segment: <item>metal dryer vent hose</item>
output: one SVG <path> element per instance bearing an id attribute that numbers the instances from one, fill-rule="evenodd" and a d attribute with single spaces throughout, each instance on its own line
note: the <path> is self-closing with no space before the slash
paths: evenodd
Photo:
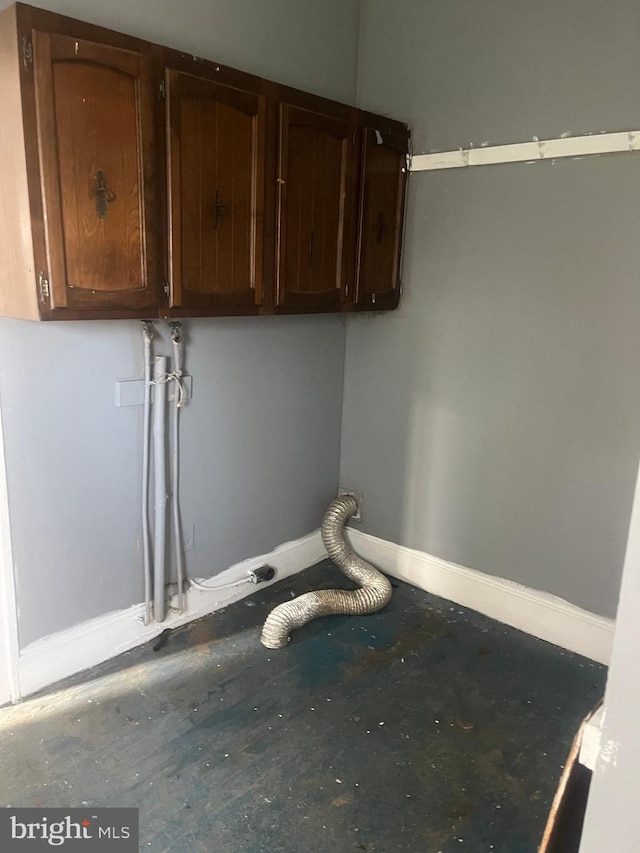
<path id="1" fill-rule="evenodd" d="M 276 607 L 268 616 L 263 627 L 261 643 L 268 648 L 281 648 L 288 644 L 291 630 L 302 626 L 320 616 L 339 614 L 362 615 L 382 609 L 391 600 L 392 590 L 389 580 L 371 565 L 357 556 L 347 544 L 344 534 L 344 525 L 348 518 L 357 512 L 358 506 L 356 499 L 350 495 L 343 495 L 332 501 L 323 518 L 321 529 L 322 540 L 329 556 L 347 577 L 359 584 L 362 588 L 353 591 L 339 590 L 320 590 L 307 593 Z"/>

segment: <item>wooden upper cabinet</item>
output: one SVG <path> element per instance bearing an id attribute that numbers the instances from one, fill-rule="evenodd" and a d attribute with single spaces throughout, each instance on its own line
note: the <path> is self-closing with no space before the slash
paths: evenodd
<path id="1" fill-rule="evenodd" d="M 355 308 L 359 310 L 372 310 L 391 309 L 397 307 L 400 295 L 400 269 L 402 234 L 407 172 L 408 131 L 404 125 L 365 113 L 362 137 L 359 225 L 356 270 Z"/>
<path id="2" fill-rule="evenodd" d="M 154 87 L 150 59 L 134 52 L 65 35 L 33 32 L 33 59 L 37 128 L 46 250 L 46 269 L 41 273 L 48 278 L 52 313 L 71 309 L 82 312 L 144 310 L 157 306 L 158 267 L 154 154 Z"/>
<path id="3" fill-rule="evenodd" d="M 195 74 L 172 69 L 167 71 L 168 172 L 170 240 L 170 307 L 184 309 L 184 313 L 233 314 L 257 313 L 262 300 L 264 191 L 265 99 L 259 92 L 244 90 L 201 76 L 209 68 L 212 75 L 221 67 L 199 62 Z M 236 71 L 234 83 L 241 85 L 243 76 Z M 253 80 L 246 75 L 248 85 Z"/>
<path id="4" fill-rule="evenodd" d="M 344 304 L 351 281 L 353 252 L 354 172 L 356 129 L 352 109 L 307 96 L 294 102 L 282 101 L 279 105 L 279 126 L 277 176 L 277 247 L 276 270 L 276 311 L 338 311 Z"/>
<path id="5" fill-rule="evenodd" d="M 29 319 L 137 318 L 329 312 L 392 308 L 397 306 L 408 131 L 405 125 L 130 36 L 19 3 L 0 12 L 0 315 Z"/>

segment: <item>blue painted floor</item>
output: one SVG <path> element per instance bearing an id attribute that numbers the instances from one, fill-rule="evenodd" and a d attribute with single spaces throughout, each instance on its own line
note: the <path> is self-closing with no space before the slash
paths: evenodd
<path id="1" fill-rule="evenodd" d="M 273 605 L 313 588 L 351 585 L 327 561 L 174 633 L 157 653 L 149 645 L 92 670 L 14 708 L 0 709 L 0 803 L 18 806 L 136 806 L 140 808 L 141 850 L 201 853 L 454 853 L 535 853 L 566 754 L 580 721 L 603 694 L 606 669 L 404 584 L 397 584 L 391 604 L 381 613 L 363 617 L 329 617 L 298 630 L 288 648 L 271 652 L 258 643 L 262 621 Z"/>

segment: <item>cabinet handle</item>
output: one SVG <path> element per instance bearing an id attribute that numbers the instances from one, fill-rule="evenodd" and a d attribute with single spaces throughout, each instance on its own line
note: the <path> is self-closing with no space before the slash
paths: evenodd
<path id="1" fill-rule="evenodd" d="M 313 261 L 314 249 L 314 231 L 311 231 L 309 236 L 308 251 L 308 265 L 311 266 Z"/>
<path id="2" fill-rule="evenodd" d="M 102 169 L 98 169 L 95 175 L 95 181 L 96 187 L 94 193 L 97 214 L 100 220 L 104 220 L 108 212 L 109 204 L 114 201 L 116 197 L 114 193 L 106 187 L 106 178 Z"/>
<path id="3" fill-rule="evenodd" d="M 228 209 L 222 200 L 221 195 L 218 189 L 215 190 L 215 203 L 214 207 L 215 213 L 214 227 L 216 231 L 220 228 L 222 217 L 228 215 Z"/>
<path id="4" fill-rule="evenodd" d="M 380 245 L 382 241 L 384 236 L 389 230 L 385 220 L 383 212 L 380 212 L 377 218 L 376 225 L 376 243 Z"/>

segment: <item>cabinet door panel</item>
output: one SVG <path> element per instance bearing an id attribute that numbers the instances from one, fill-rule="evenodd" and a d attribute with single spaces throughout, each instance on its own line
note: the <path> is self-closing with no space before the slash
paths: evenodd
<path id="1" fill-rule="evenodd" d="M 106 310 L 144 309 L 156 305 L 157 271 L 154 219 L 153 114 L 150 61 L 132 52 L 58 35 L 35 33 L 36 98 L 47 251 L 53 309 Z"/>
<path id="2" fill-rule="evenodd" d="M 169 170 L 171 237 L 171 307 L 208 309 L 215 313 L 255 313 L 262 300 L 262 247 L 264 143 L 264 106 L 263 97 L 171 70 L 169 74 Z"/>
<path id="3" fill-rule="evenodd" d="M 348 247 L 349 208 L 353 200 L 351 190 L 352 131 L 348 121 L 282 103 L 280 107 L 280 139 L 278 175 L 279 197 L 278 214 L 277 304 L 281 308 L 299 310 L 338 310 L 344 302 L 349 268 Z"/>
<path id="4" fill-rule="evenodd" d="M 377 310 L 397 307 L 400 293 L 399 269 L 401 249 L 403 213 L 406 179 L 406 156 L 408 148 L 408 139 L 382 134 L 374 129 L 365 127 L 363 135 L 360 224 L 357 271 L 356 304 L 357 308 Z"/>

